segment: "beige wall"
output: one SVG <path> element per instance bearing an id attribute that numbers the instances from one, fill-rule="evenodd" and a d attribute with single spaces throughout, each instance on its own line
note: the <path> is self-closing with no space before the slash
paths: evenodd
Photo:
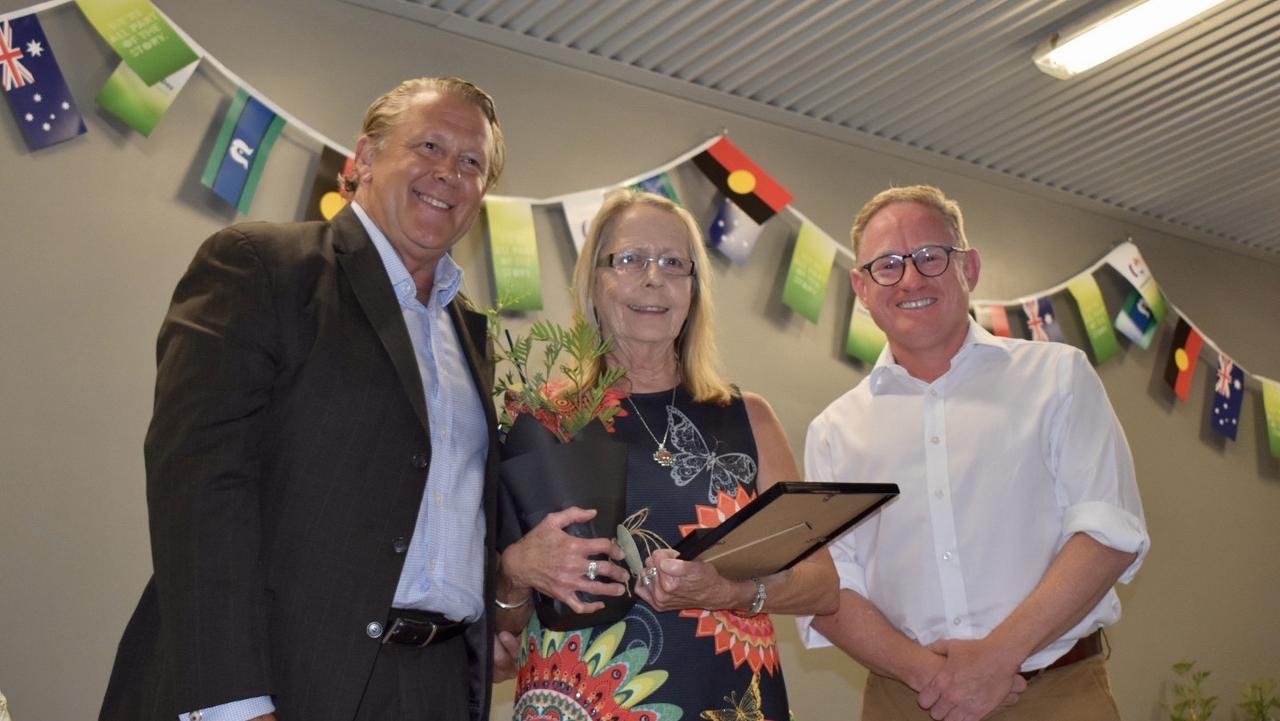
<path id="1" fill-rule="evenodd" d="M 154 336 L 175 281 L 201 239 L 236 218 L 198 184 L 200 171 L 233 88 L 212 73 L 199 72 L 149 140 L 100 115 L 92 99 L 114 66 L 114 57 L 71 5 L 41 17 L 89 123 L 89 136 L 33 154 L 26 150 L 14 123 L 0 120 L 4 222 L 0 258 L 0 389 L 0 683 L 17 721 L 94 718 L 118 638 L 150 571 L 140 446 L 150 411 Z M 1173 300 L 1248 369 L 1280 378 L 1280 338 L 1274 318 L 1280 303 L 1280 265 L 1221 252 L 998 184 L 975 181 L 965 168 L 936 168 L 844 145 L 585 74 L 340 2 L 163 0 L 161 7 L 228 66 L 304 121 L 349 146 L 368 100 L 405 76 L 454 73 L 477 81 L 497 97 L 512 151 L 502 193 L 542 197 L 603 185 L 653 167 L 723 128 L 797 195 L 797 207 L 826 231 L 841 238 L 861 201 L 888 183 L 930 182 L 942 185 L 965 205 L 972 239 L 986 254 L 980 297 L 1010 298 L 1054 285 L 1131 234 Z M 1191 404 L 1172 405 L 1162 387 L 1160 351 L 1131 350 L 1099 369 L 1132 444 L 1155 546 L 1144 570 L 1122 593 L 1126 617 L 1113 632 L 1112 674 L 1126 719 L 1158 719 L 1170 663 L 1189 655 L 1215 671 L 1209 685 L 1234 703 L 1240 682 L 1280 671 L 1280 627 L 1274 622 L 1280 535 L 1280 466 L 1267 454 L 1258 393 L 1249 393 L 1240 442 L 1220 444 L 1203 430 L 1207 374 L 1199 373 Z M 775 221 L 746 268 L 718 263 L 719 337 L 734 379 L 771 399 L 798 451 L 808 420 L 863 374 L 840 355 L 850 293 L 837 270 L 817 327 L 791 315 L 778 301 L 790 235 Z M 832 650 L 805 652 L 785 618 L 780 624 L 785 669 L 797 716 L 801 720 L 856 719 L 862 670 Z M 287 220 L 298 216 L 316 148 L 287 130 L 264 175 L 252 217 Z M 538 213 L 545 290 L 550 315 L 563 318 L 571 253 L 556 213 Z M 488 298 L 487 254 L 477 233 L 460 252 L 473 296 Z M 1 0 L 0 12 L 24 5 Z"/>

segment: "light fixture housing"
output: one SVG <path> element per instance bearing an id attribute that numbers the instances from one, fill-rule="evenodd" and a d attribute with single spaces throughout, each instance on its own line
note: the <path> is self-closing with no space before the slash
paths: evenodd
<path id="1" fill-rule="evenodd" d="M 1067 79 L 1087 71 L 1222 4 L 1225 0 L 1140 0 L 1105 9 L 1099 13 L 1054 34 L 1038 46 L 1033 55 L 1034 62 L 1040 70 L 1056 78 Z"/>

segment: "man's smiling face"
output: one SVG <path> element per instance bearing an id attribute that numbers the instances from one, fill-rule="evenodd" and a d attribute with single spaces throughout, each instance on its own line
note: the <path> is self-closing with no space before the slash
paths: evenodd
<path id="1" fill-rule="evenodd" d="M 411 273 L 425 266 L 431 266 L 466 234 L 481 208 L 494 141 L 489 123 L 481 110 L 467 99 L 432 90 L 418 94 L 382 138 L 361 137 L 357 143 L 356 158 L 360 181 L 355 199 L 389 240 Z"/>
<path id="2" fill-rule="evenodd" d="M 919 273 L 912 262 L 908 261 L 901 281 L 891 286 L 881 286 L 871 279 L 867 271 L 857 268 L 850 274 L 854 290 L 879 326 L 885 332 L 896 357 L 903 351 L 913 354 L 942 354 L 948 358 L 960 347 L 967 333 L 969 296 L 978 279 L 979 261 L 976 250 L 953 254 L 948 268 L 939 276 L 927 277 Z M 930 207 L 912 202 L 898 202 L 887 205 L 873 215 L 864 228 L 858 266 L 888 254 L 909 255 L 922 247 L 931 245 L 958 246 L 959 241 L 941 215 Z"/>

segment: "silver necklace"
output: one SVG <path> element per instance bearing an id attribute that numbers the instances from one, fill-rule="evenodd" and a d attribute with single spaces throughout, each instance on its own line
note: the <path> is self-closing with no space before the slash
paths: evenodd
<path id="1" fill-rule="evenodd" d="M 639 409 L 629 395 L 627 399 L 648 434 L 658 447 L 651 456 L 654 461 L 664 468 L 669 467 L 674 463 L 673 455 L 665 446 L 671 427 L 669 416 L 662 440 L 658 439 L 648 425 Z M 677 386 L 673 388 L 670 406 L 674 407 Z"/>

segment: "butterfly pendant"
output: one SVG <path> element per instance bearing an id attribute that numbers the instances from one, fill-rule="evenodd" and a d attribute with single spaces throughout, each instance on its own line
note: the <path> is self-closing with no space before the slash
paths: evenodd
<path id="1" fill-rule="evenodd" d="M 731 691 L 729 696 L 725 697 L 731 708 L 719 710 L 707 710 L 700 713 L 701 718 L 711 721 L 764 721 L 764 717 L 761 707 L 761 698 L 759 684 L 759 674 L 754 674 L 747 690 L 739 700 L 735 692 Z"/>
<path id="2" fill-rule="evenodd" d="M 671 476 L 677 486 L 685 486 L 707 470 L 710 474 L 709 503 L 716 504 L 720 491 L 735 498 L 739 484 L 750 485 L 756 478 L 757 462 L 745 453 L 735 452 L 719 455 L 710 449 L 702 434 L 687 416 L 673 406 L 668 406 L 668 417 L 671 443 L 674 449 L 671 461 Z"/>

